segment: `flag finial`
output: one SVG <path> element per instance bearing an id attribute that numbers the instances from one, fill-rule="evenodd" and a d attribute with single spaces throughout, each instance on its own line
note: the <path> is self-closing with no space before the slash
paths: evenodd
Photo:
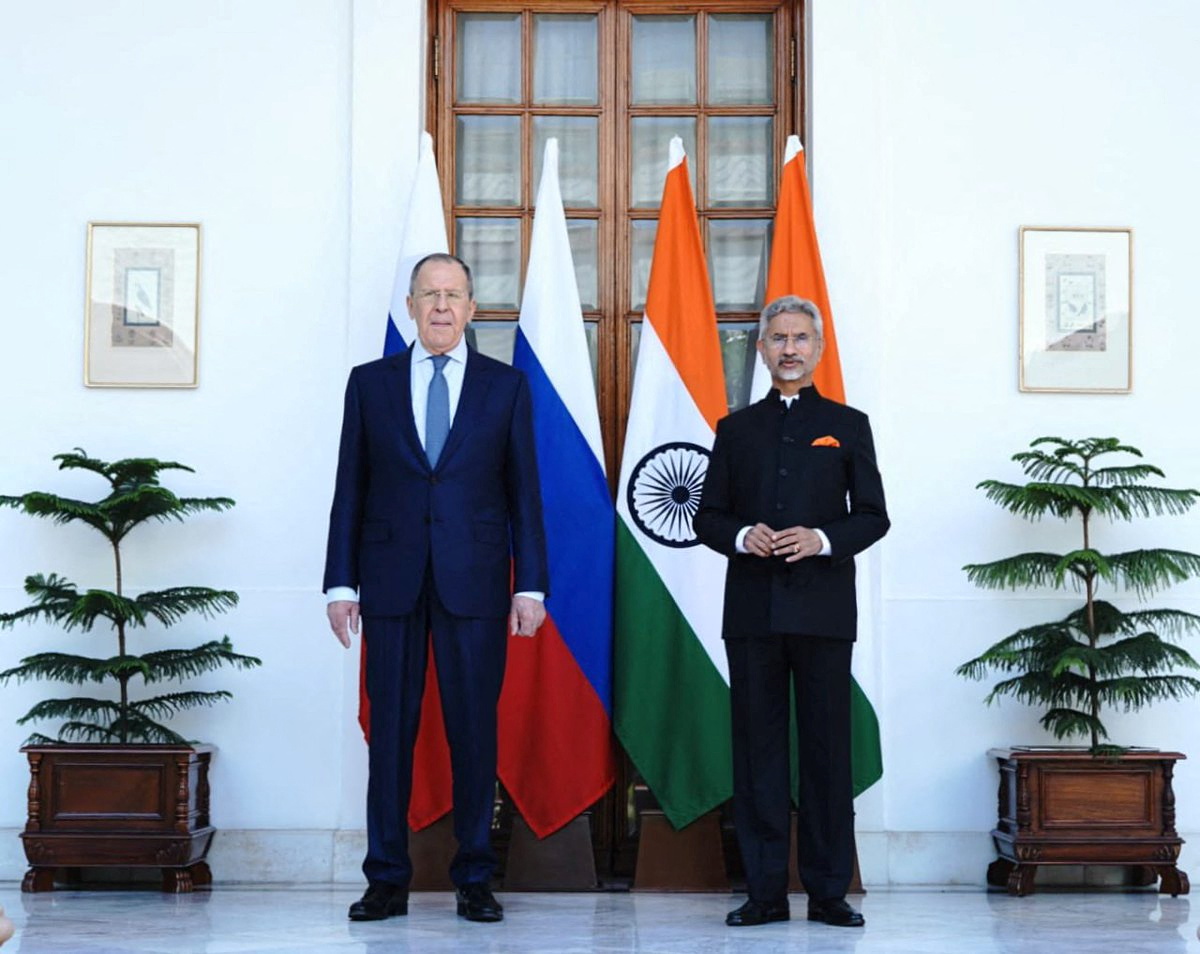
<path id="1" fill-rule="evenodd" d="M 784 163 L 790 162 L 795 156 L 804 151 L 804 148 L 798 135 L 792 133 L 786 140 Z"/>
<path id="2" fill-rule="evenodd" d="M 681 137 L 677 136 L 673 136 L 670 141 L 669 146 L 669 156 L 668 171 L 675 168 L 678 165 L 686 158 L 686 154 Z"/>

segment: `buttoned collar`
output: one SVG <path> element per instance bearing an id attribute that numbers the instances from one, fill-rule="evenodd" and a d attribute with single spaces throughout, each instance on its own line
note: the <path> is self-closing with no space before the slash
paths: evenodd
<path id="1" fill-rule="evenodd" d="M 465 333 L 455 347 L 445 354 L 450 360 L 462 364 L 466 364 L 468 349 Z M 412 347 L 412 361 L 415 363 L 427 360 L 432 357 L 431 353 L 425 348 L 418 337 L 414 339 Z"/>
<path id="2" fill-rule="evenodd" d="M 820 396 L 815 385 L 810 385 L 800 389 L 797 394 L 789 398 L 783 397 L 777 388 L 772 387 L 764 400 L 786 410 L 794 406 L 802 408 L 808 408 L 814 405 Z"/>

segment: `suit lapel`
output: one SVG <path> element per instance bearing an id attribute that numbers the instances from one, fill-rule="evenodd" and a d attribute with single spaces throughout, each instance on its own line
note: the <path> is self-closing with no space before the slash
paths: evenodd
<path id="1" fill-rule="evenodd" d="M 411 384 L 412 368 L 412 352 L 411 347 L 393 357 L 392 372 L 388 377 L 387 391 L 398 432 L 410 453 L 427 465 L 427 460 L 417 432 L 413 413 Z"/>
<path id="2" fill-rule="evenodd" d="M 463 442 L 466 434 L 472 427 L 472 422 L 482 421 L 486 408 L 486 396 L 490 386 L 490 376 L 486 367 L 477 357 L 475 352 L 468 349 L 462 388 L 451 428 L 439 459 L 439 467 L 451 456 Z"/>

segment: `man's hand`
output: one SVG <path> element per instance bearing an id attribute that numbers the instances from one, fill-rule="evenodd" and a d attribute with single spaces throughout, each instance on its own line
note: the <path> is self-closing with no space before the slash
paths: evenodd
<path id="1" fill-rule="evenodd" d="M 355 634 L 359 632 L 360 609 L 358 601 L 346 600 L 336 600 L 327 604 L 327 615 L 331 629 L 341 644 L 348 649 L 351 645 L 351 633 Z"/>
<path id="2" fill-rule="evenodd" d="M 509 629 L 511 634 L 526 637 L 533 637 L 545 619 L 546 615 L 544 603 L 531 597 L 520 595 L 514 595 L 509 618 Z"/>
<path id="3" fill-rule="evenodd" d="M 798 526 L 771 533 L 771 552 L 775 555 L 785 557 L 786 562 L 790 563 L 819 554 L 824 546 L 820 536 L 810 528 Z"/>
<path id="4" fill-rule="evenodd" d="M 757 523 L 748 531 L 742 541 L 742 545 L 749 554 L 761 557 L 768 557 L 773 555 L 773 541 L 776 534 L 770 527 L 762 523 Z"/>

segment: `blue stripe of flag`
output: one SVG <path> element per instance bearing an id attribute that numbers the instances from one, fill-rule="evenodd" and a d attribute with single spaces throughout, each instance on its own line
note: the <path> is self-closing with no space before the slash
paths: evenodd
<path id="1" fill-rule="evenodd" d="M 536 444 L 542 494 L 551 585 L 547 608 L 563 639 L 611 718 L 612 708 L 612 584 L 614 569 L 615 510 L 602 468 L 520 329 L 516 331 L 513 364 L 526 374 L 531 390 Z"/>
<path id="2" fill-rule="evenodd" d="M 386 357 L 407 350 L 408 346 L 397 329 L 393 316 L 389 312 L 385 334 L 385 341 L 383 351 L 383 356 Z"/>

